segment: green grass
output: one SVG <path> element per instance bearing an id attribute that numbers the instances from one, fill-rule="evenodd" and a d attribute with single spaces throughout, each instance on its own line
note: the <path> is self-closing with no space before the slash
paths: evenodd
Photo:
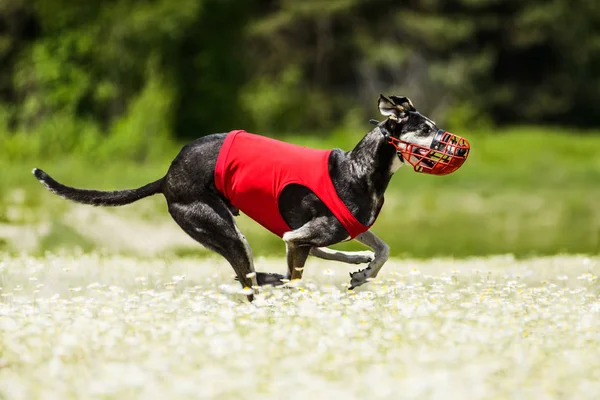
<path id="1" fill-rule="evenodd" d="M 224 259 L 106 257 L 93 253 L 73 255 L 47 254 L 42 257 L 0 255 L 0 398 L 8 400 L 27 399 L 126 399 L 334 399 L 482 399 L 531 398 L 597 399 L 600 395 L 600 317 L 598 269 L 600 258 L 561 256 L 520 261 L 508 257 L 476 258 L 460 261 L 448 259 L 389 261 L 377 279 L 349 293 L 347 272 L 357 267 L 309 259 L 302 282 L 294 288 L 264 289 L 252 305 L 246 302 Z M 258 269 L 283 272 L 284 259 L 257 259 Z"/>
<path id="2" fill-rule="evenodd" d="M 395 175 L 386 196 L 386 204 L 373 230 L 392 246 L 392 255 L 422 257 L 442 255 L 462 256 L 507 253 L 523 256 L 555 254 L 561 252 L 597 254 L 600 250 L 600 209 L 597 205 L 600 197 L 600 158 L 596 155 L 600 146 L 600 132 L 572 132 L 549 128 L 514 128 L 488 132 L 455 132 L 468 138 L 473 146 L 470 158 L 460 170 L 449 176 L 429 176 L 412 172 L 407 166 Z M 87 188 L 114 189 L 140 186 L 163 175 L 179 148 L 173 145 L 152 162 L 140 163 L 118 160 L 108 165 L 99 165 L 85 159 L 85 155 L 43 161 L 27 160 L 0 161 L 0 224 L 34 224 L 42 221 L 78 227 L 67 218 L 73 206 L 42 189 L 29 172 L 33 166 L 41 167 L 64 183 Z M 257 255 L 279 254 L 285 249 L 280 240 L 243 216 L 238 220 Z M 130 217 L 148 221 L 163 221 L 169 218 L 162 198 L 156 197 L 125 208 L 105 211 L 125 219 Z M 360 138 L 360 133 L 337 132 L 326 138 L 315 136 L 285 136 L 285 140 L 314 147 L 351 149 Z M 63 240 L 66 248 L 82 240 L 72 233 L 63 237 L 57 234 L 56 242 Z M 349 242 L 338 247 L 357 249 L 358 245 Z M 139 236 L 154 234 L 145 230 Z M 186 253 L 186 249 L 173 250 Z"/>

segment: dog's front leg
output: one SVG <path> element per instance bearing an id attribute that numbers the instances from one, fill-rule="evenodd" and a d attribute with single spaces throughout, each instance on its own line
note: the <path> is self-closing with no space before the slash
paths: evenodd
<path id="1" fill-rule="evenodd" d="M 292 231 L 285 233 L 282 238 L 286 244 L 288 271 L 288 279 L 292 280 L 297 279 L 301 279 L 305 263 L 308 257 L 310 250 L 324 241 L 328 241 L 330 233 L 328 229 L 331 225 L 331 221 L 327 218 L 317 218 L 308 222 L 301 227 Z"/>
<path id="2" fill-rule="evenodd" d="M 314 231 L 311 228 L 314 222 L 311 221 L 298 229 L 284 234 L 283 239 L 286 244 L 286 255 L 288 267 L 288 279 L 293 280 L 302 278 L 304 266 L 309 254 L 311 247 L 306 245 L 306 242 L 311 240 L 314 235 Z"/>
<path id="3" fill-rule="evenodd" d="M 283 236 L 286 243 L 286 255 L 288 270 L 287 276 L 285 276 L 275 273 L 256 272 L 256 276 L 259 286 L 267 285 L 278 286 L 283 284 L 288 280 L 298 280 L 302 278 L 304 266 L 308 257 L 311 247 L 306 245 L 300 244 L 294 240 L 287 234 Z M 289 232 L 289 234 L 293 234 L 294 232 Z"/>
<path id="4" fill-rule="evenodd" d="M 368 231 L 358 235 L 355 239 L 361 243 L 371 248 L 374 252 L 374 258 L 365 269 L 350 274 L 351 280 L 349 289 L 352 289 L 365 283 L 370 279 L 375 278 L 382 267 L 389 257 L 389 246 L 384 241 L 377 237 L 374 233 Z"/>
<path id="5" fill-rule="evenodd" d="M 371 262 L 374 258 L 374 253 L 370 251 L 360 251 L 352 252 L 340 251 L 323 247 L 313 247 L 310 251 L 310 255 L 321 259 L 337 261 L 350 264 L 358 264 L 367 263 Z"/>
<path id="6" fill-rule="evenodd" d="M 288 268 L 288 279 L 293 280 L 300 279 L 302 278 L 304 266 L 309 254 L 310 248 L 309 246 L 299 246 L 293 243 L 286 243 L 286 252 Z"/>

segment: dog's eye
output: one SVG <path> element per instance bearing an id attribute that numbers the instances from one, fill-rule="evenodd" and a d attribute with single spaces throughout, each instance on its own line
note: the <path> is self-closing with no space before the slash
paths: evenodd
<path id="1" fill-rule="evenodd" d="M 423 128 L 423 133 L 427 134 L 431 132 L 431 127 L 427 126 Z"/>

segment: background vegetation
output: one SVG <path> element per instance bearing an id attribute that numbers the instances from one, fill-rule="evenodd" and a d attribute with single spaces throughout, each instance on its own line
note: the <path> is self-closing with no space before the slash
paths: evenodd
<path id="1" fill-rule="evenodd" d="M 473 156 L 458 173 L 441 179 L 401 171 L 393 183 L 381 218 L 373 229 L 392 245 L 394 254 L 419 256 L 506 253 L 524 255 L 575 252 L 597 253 L 600 249 L 600 212 L 597 207 L 600 190 L 599 123 L 600 107 L 600 9 L 594 0 L 518 0 L 271 0 L 156 0 L 134 1 L 0 0 L 0 247 L 40 251 L 60 247 L 105 248 L 129 251 L 82 229 L 82 225 L 101 226 L 107 215 L 148 223 L 136 234 L 148 239 L 168 217 L 162 199 L 151 199 L 124 209 L 105 211 L 89 209 L 95 217 L 76 218 L 80 210 L 44 192 L 29 174 L 32 166 L 42 167 L 67 184 L 108 189 L 135 187 L 164 174 L 182 142 L 202 135 L 239 128 L 312 146 L 350 149 L 369 128 L 365 120 L 377 117 L 376 100 L 379 93 L 409 95 L 419 110 L 437 120 L 440 125 L 472 140 Z M 284 250 L 279 240 L 243 218 L 241 223 L 258 255 Z M 181 255 L 198 248 L 176 243 L 169 249 Z M 117 237 L 122 230 L 110 225 L 108 236 Z"/>

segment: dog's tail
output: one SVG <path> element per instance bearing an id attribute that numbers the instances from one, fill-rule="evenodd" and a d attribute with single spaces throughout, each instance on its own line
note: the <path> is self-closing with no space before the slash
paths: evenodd
<path id="1" fill-rule="evenodd" d="M 80 203 L 98 206 L 119 206 L 129 204 L 146 197 L 162 192 L 163 178 L 136 189 L 129 190 L 107 191 L 90 190 L 73 188 L 59 183 L 42 170 L 35 168 L 32 172 L 37 179 L 52 192 L 66 199 Z"/>

